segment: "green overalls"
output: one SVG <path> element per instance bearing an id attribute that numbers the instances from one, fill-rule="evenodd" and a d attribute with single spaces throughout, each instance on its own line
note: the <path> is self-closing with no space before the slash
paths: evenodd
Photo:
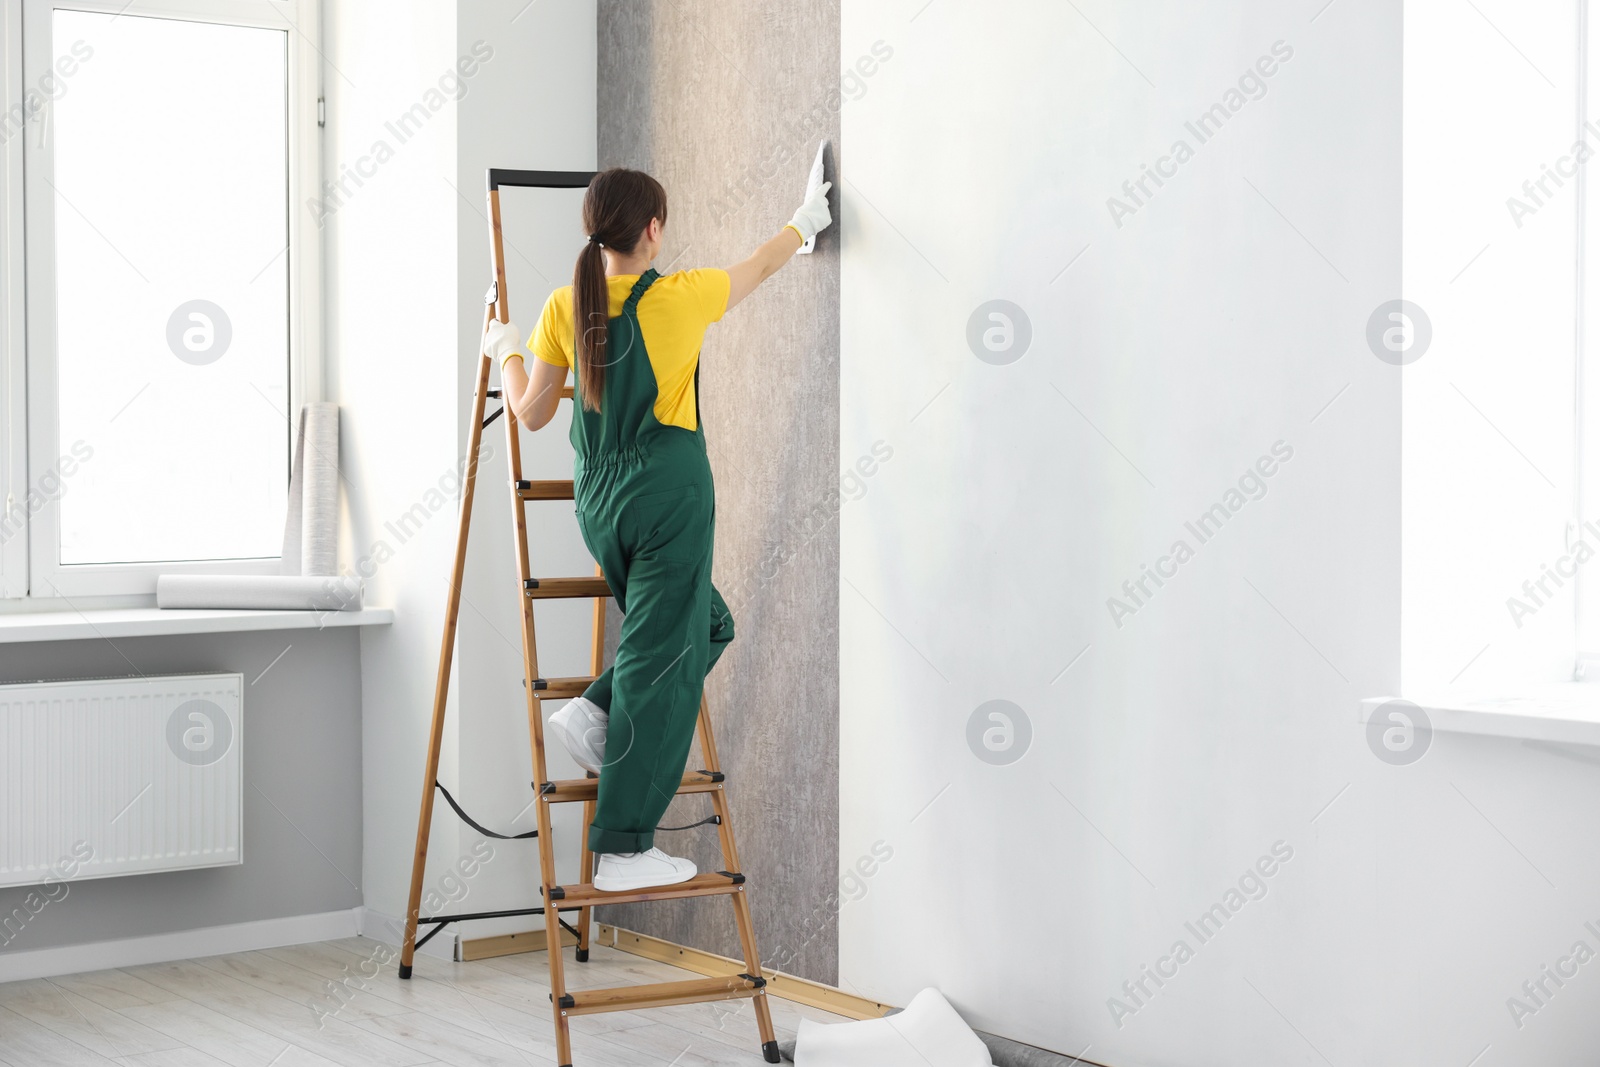
<path id="1" fill-rule="evenodd" d="M 733 619 L 711 581 L 714 523 L 714 490 L 698 408 L 698 368 L 696 372 L 697 429 L 661 425 L 654 413 L 658 389 L 637 318 L 637 302 L 660 276 L 652 267 L 636 281 L 618 317 L 608 319 L 606 375 L 599 413 L 583 408 L 583 384 L 576 373 L 571 438 L 575 451 L 575 501 L 580 530 L 624 614 L 615 662 L 586 689 L 585 697 L 609 712 L 604 765 L 588 845 L 596 853 L 638 852 L 652 848 L 655 829 L 678 788 L 695 730 L 704 679 L 734 635 Z"/>

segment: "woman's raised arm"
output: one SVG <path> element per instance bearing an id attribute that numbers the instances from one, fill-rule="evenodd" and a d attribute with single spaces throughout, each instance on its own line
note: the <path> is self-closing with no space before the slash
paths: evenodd
<path id="1" fill-rule="evenodd" d="M 807 240 L 832 223 L 826 196 L 832 184 L 827 181 L 814 190 L 779 234 L 762 244 L 745 260 L 727 269 L 730 280 L 730 290 L 727 305 L 729 311 L 785 264 Z"/>

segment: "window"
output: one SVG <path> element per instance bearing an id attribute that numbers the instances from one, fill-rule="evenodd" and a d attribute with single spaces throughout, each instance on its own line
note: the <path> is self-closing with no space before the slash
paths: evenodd
<path id="1" fill-rule="evenodd" d="M 1415 0 L 1404 7 L 1403 297 L 1413 305 L 1404 329 L 1432 339 L 1399 368 L 1402 421 L 1402 691 L 1409 695 L 1516 688 L 1580 678 L 1585 661 L 1600 658 L 1600 403 L 1595 286 L 1600 283 L 1600 232 L 1593 221 L 1595 164 L 1600 161 L 1600 114 L 1592 90 L 1600 79 L 1586 2 L 1531 5 Z"/>
<path id="2" fill-rule="evenodd" d="M 4 416 L 26 421 L 26 463 L 8 462 L 8 505 L 0 529 L 5 595 L 38 597 L 149 594 L 160 572 L 275 572 L 281 544 L 294 412 L 320 393 L 316 226 L 299 205 L 317 182 L 315 10 L 312 0 L 24 0 L 21 65 L 4 127 L 12 157 L 20 146 L 22 209 L 7 216 L 25 232 L 25 407 L 8 375 Z M 13 273 L 8 312 L 21 308 Z"/>

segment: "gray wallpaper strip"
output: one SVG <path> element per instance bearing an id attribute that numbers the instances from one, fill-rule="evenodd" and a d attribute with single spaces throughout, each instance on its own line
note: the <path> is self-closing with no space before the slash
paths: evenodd
<path id="1" fill-rule="evenodd" d="M 701 358 L 700 397 L 717 489 L 715 580 L 734 611 L 737 636 L 707 686 L 743 869 L 749 874 L 758 941 L 766 965 L 825 983 L 837 981 L 838 763 L 839 258 L 836 228 L 820 235 L 815 254 L 797 258 L 710 331 Z M 757 0 L 736 4 L 687 0 L 599 0 L 599 163 L 648 170 L 668 189 L 669 217 L 659 270 L 731 265 L 778 231 L 800 202 L 817 142 L 830 139 L 829 175 L 837 218 L 840 12 L 838 0 L 801 4 Z M 602 921 L 730 956 L 741 955 L 729 905 L 719 899 L 615 906 L 601 910 Z M 715 826 L 658 836 L 657 845 L 709 869 L 720 867 Z M 675 801 L 662 825 L 684 825 L 710 813 L 704 797 Z"/>

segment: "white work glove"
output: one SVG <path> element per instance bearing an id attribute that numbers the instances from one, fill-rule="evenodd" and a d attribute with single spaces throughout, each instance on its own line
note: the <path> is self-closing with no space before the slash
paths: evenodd
<path id="1" fill-rule="evenodd" d="M 795 229 L 801 237 L 803 242 L 809 240 L 832 223 L 831 215 L 826 198 L 832 182 L 824 182 L 811 193 L 787 225 Z"/>
<path id="2" fill-rule="evenodd" d="M 505 362 L 513 356 L 525 357 L 525 353 L 522 349 L 519 330 L 513 322 L 502 323 L 496 319 L 491 319 L 488 329 L 484 335 L 483 352 L 503 368 Z"/>

